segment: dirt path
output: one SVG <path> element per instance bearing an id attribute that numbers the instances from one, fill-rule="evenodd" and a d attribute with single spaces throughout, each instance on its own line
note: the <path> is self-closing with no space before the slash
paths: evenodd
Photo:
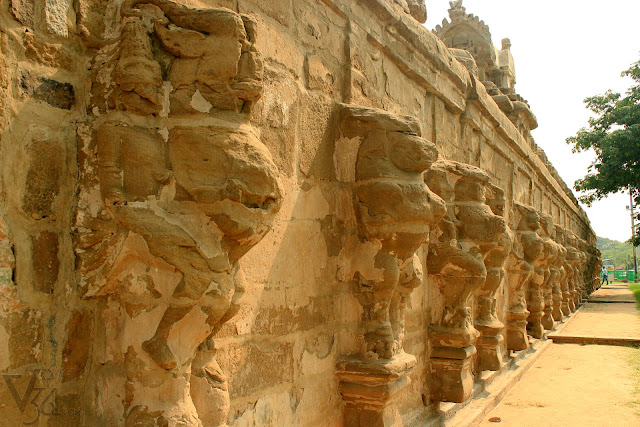
<path id="1" fill-rule="evenodd" d="M 640 426 L 640 349 L 611 346 L 567 344 L 552 344 L 541 356 L 518 384 L 511 389 L 500 404 L 483 419 L 481 426 L 515 426 L 519 427 L 566 426 Z M 585 305 L 560 335 L 639 338 L 640 334 L 640 315 L 634 303 L 590 303 Z M 626 288 L 618 286 L 606 286 L 593 295 L 598 298 L 621 300 L 632 294 Z M 492 418 L 499 423 L 487 421 Z"/>

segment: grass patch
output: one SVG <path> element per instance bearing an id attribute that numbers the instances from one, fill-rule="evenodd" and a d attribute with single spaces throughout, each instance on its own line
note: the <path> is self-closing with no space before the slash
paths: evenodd
<path id="1" fill-rule="evenodd" d="M 633 369 L 633 375 L 635 384 L 633 396 L 633 400 L 628 404 L 636 410 L 636 414 L 640 416 L 640 347 L 635 348 L 632 356 L 630 360 L 630 364 Z M 638 310 L 640 310 L 640 283 L 633 283 L 628 283 L 628 288 L 633 292 L 636 299 L 637 305 Z"/>
<path id="2" fill-rule="evenodd" d="M 633 292 L 636 299 L 638 309 L 640 309 L 640 283 L 628 283 L 628 288 Z"/>
<path id="3" fill-rule="evenodd" d="M 631 357 L 629 361 L 631 366 L 633 370 L 633 376 L 635 385 L 633 395 L 633 400 L 626 404 L 636 410 L 636 415 L 640 416 L 640 347 L 634 349 Z"/>

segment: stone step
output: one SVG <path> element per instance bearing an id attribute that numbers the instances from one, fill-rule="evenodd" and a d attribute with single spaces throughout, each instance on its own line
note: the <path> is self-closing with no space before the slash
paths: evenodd
<path id="1" fill-rule="evenodd" d="M 566 336 L 553 334 L 548 336 L 556 344 L 577 344 L 586 345 L 593 344 L 598 345 L 621 346 L 629 346 L 633 347 L 640 346 L 640 338 L 616 337 L 606 337 L 584 336 Z"/>

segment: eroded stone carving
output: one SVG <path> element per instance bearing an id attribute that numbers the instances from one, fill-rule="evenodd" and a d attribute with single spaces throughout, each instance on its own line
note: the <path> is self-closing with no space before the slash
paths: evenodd
<path id="1" fill-rule="evenodd" d="M 351 425 L 388 425 L 384 410 L 394 394 L 407 382 L 406 375 L 416 363 L 415 357 L 403 352 L 404 313 L 410 292 L 423 282 L 422 264 L 416 255 L 418 248 L 426 242 L 432 227 L 442 218 L 445 212 L 444 202 L 429 190 L 423 179 L 423 174 L 437 159 L 438 152 L 433 144 L 422 138 L 418 122 L 410 117 L 389 114 L 384 111 L 344 104 L 341 109 L 339 145 L 349 145 L 355 156 L 352 171 L 338 178 L 352 183 L 353 195 L 353 206 L 357 220 L 359 246 L 349 254 L 353 257 L 350 276 L 357 287 L 356 295 L 363 308 L 362 322 L 365 347 L 360 358 L 345 360 L 338 364 L 337 373 L 341 381 L 341 392 L 347 403 L 346 417 Z"/>
<path id="2" fill-rule="evenodd" d="M 554 328 L 553 303 L 553 288 L 559 274 L 555 266 L 555 264 L 560 254 L 558 245 L 554 242 L 555 234 L 555 228 L 551 215 L 541 214 L 541 237 L 543 240 L 543 252 L 545 256 L 544 263 L 544 281 L 542 285 L 542 289 L 544 305 L 544 312 L 541 323 L 545 330 L 550 330 Z"/>
<path id="3" fill-rule="evenodd" d="M 111 382 L 109 387 L 97 389 L 96 415 L 99 420 L 118 422 L 125 418 L 127 425 L 154 421 L 171 425 L 225 425 L 229 406 L 226 379 L 216 361 L 211 334 L 235 313 L 243 288 L 238 260 L 264 237 L 281 205 L 282 191 L 271 155 L 248 122 L 251 106 L 260 96 L 262 88 L 262 59 L 255 49 L 255 21 L 227 9 L 195 9 L 162 0 L 128 0 L 122 6 L 122 34 L 116 45 L 109 45 L 97 54 L 94 69 L 99 77 L 93 87 L 94 109 L 105 114 L 96 121 L 95 138 L 90 145 L 97 155 L 97 173 L 88 160 L 80 195 L 76 246 L 84 298 L 102 299 L 99 317 L 107 326 L 96 362 L 103 364 L 94 371 L 96 383 Z M 104 405 L 115 387 L 124 387 L 123 405 Z M 121 384 L 108 372 L 113 369 L 123 369 Z"/>
<path id="4" fill-rule="evenodd" d="M 567 254 L 567 249 L 563 246 L 564 238 L 564 229 L 556 224 L 555 229 L 555 237 L 554 239 L 558 248 L 558 255 L 552 265 L 552 271 L 555 270 L 552 280 L 552 316 L 555 321 L 562 321 L 565 315 L 562 308 L 563 298 L 563 287 L 566 286 L 566 272 L 564 269 L 564 265 Z"/>
<path id="5" fill-rule="evenodd" d="M 542 254 L 543 244 L 536 231 L 540 228 L 540 219 L 538 213 L 532 208 L 515 202 L 512 221 L 516 236 L 507 265 L 509 293 L 509 301 L 507 315 L 507 349 L 515 351 L 527 349 L 529 345 L 527 330 L 527 319 L 529 315 L 525 293 L 526 288 L 533 278 L 534 272 L 534 264 Z"/>
<path id="6" fill-rule="evenodd" d="M 429 331 L 431 346 L 431 371 L 433 378 L 432 399 L 436 401 L 462 402 L 469 397 L 473 387 L 472 356 L 477 352 L 473 345 L 479 333 L 474 327 L 468 298 L 484 284 L 487 278 L 485 259 L 490 252 L 498 247 L 506 230 L 505 220 L 492 212 L 485 199 L 489 176 L 478 168 L 468 165 L 447 161 L 435 164 L 428 173 L 426 179 L 429 187 L 447 202 L 447 214 L 432 233 L 427 261 L 428 271 L 437 285 L 444 300 L 444 311 L 440 319 L 435 319 Z"/>
<path id="7" fill-rule="evenodd" d="M 577 309 L 576 302 L 576 297 L 577 293 L 576 289 L 577 277 L 577 266 L 580 261 L 580 257 L 576 247 L 576 236 L 572 232 L 567 230 L 566 237 L 566 243 L 567 255 L 565 269 L 567 272 L 567 293 L 566 297 L 569 313 L 574 311 Z"/>
<path id="8" fill-rule="evenodd" d="M 414 18 L 421 23 L 425 23 L 427 19 L 427 12 L 426 7 L 425 0 L 394 0 L 394 2 L 402 7 L 405 12 L 409 14 Z"/>
<path id="9" fill-rule="evenodd" d="M 504 338 L 502 334 L 505 326 L 499 319 L 497 315 L 497 303 L 496 296 L 505 276 L 504 264 L 512 249 L 513 236 L 511 230 L 507 229 L 498 240 L 496 247 L 488 252 L 484 262 L 487 272 L 487 277 L 484 284 L 478 292 L 477 307 L 475 322 L 475 328 L 479 331 L 480 335 L 475 345 L 478 351 L 478 370 L 490 370 L 495 371 L 500 369 L 502 365 L 502 345 Z M 505 212 L 505 199 L 503 190 L 493 185 L 489 185 L 487 203 L 494 214 L 504 218 Z"/>

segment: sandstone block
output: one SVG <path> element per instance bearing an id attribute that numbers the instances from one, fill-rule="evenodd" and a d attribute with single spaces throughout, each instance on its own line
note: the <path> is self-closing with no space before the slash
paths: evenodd
<path id="1" fill-rule="evenodd" d="M 36 35 L 31 33 L 26 33 L 24 37 L 25 55 L 31 60 L 52 68 L 61 68 L 71 70 L 74 65 L 74 60 L 72 56 L 62 45 L 49 43 L 46 42 Z"/>
<path id="2" fill-rule="evenodd" d="M 75 105 L 75 91 L 73 86 L 69 83 L 65 83 L 43 77 L 37 77 L 29 72 L 23 72 L 21 78 L 21 88 L 24 94 L 36 100 L 45 102 L 54 107 L 62 109 L 69 110 Z"/>
<path id="3" fill-rule="evenodd" d="M 8 337 L 5 349 L 1 351 L 8 355 L 8 367 L 11 369 L 17 369 L 26 365 L 34 364 L 38 363 L 41 359 L 43 347 L 43 327 L 41 323 L 43 312 L 27 308 L 23 308 L 9 313 L 4 317 L 0 319 L 0 327 L 4 328 Z"/>
<path id="4" fill-rule="evenodd" d="M 90 311 L 82 310 L 84 311 L 75 310 L 71 316 L 65 328 L 67 340 L 64 346 L 63 355 L 63 379 L 67 381 L 79 378 L 83 373 L 91 353 L 93 340 L 93 318 Z"/>
<path id="5" fill-rule="evenodd" d="M 36 291 L 46 294 L 53 294 L 55 285 L 58 278 L 59 268 L 58 249 L 59 245 L 58 240 L 58 235 L 53 232 L 45 231 L 31 238 L 32 259 L 34 276 L 33 281 L 33 286 Z"/>
<path id="6" fill-rule="evenodd" d="M 49 32 L 57 36 L 64 37 L 68 37 L 69 33 L 68 22 L 68 15 L 71 4 L 71 0 L 45 0 L 44 13 L 46 25 Z"/>
<path id="7" fill-rule="evenodd" d="M 10 0 L 10 10 L 15 19 L 23 25 L 27 27 L 33 28 L 36 20 L 35 0 Z"/>
<path id="8" fill-rule="evenodd" d="M 276 21 L 287 28 L 291 25 L 292 13 L 291 0 L 265 0 L 261 1 L 255 0 L 238 0 L 238 6 L 241 13 L 251 13 L 256 14 L 263 13 Z"/>
<path id="9" fill-rule="evenodd" d="M 63 148 L 56 142 L 45 139 L 37 139 L 32 141 L 28 149 L 30 161 L 26 179 L 26 186 L 22 203 L 22 208 L 26 214 L 35 219 L 55 216 L 55 203 L 60 193 L 65 169 L 65 158 Z"/>

